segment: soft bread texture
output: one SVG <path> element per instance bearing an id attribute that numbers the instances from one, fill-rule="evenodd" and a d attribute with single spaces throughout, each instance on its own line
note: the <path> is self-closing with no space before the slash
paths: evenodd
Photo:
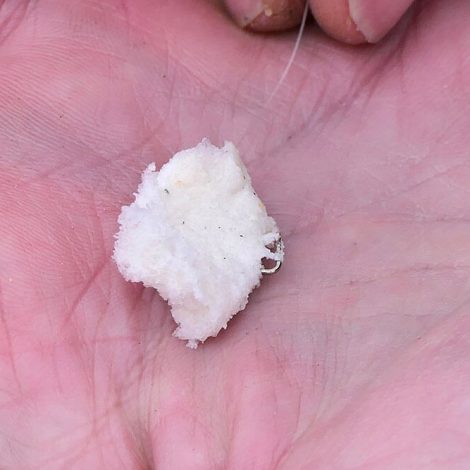
<path id="1" fill-rule="evenodd" d="M 170 305 L 172 315 L 177 325 L 174 336 L 188 341 L 188 346 L 194 348 L 209 337 L 217 335 L 221 329 L 226 328 L 230 318 L 246 306 L 250 292 L 258 285 L 262 276 L 262 259 L 282 260 L 283 252 L 274 253 L 267 247 L 280 239 L 279 231 L 273 218 L 269 217 L 263 204 L 253 189 L 250 178 L 235 146 L 227 141 L 222 148 L 215 147 L 206 139 L 195 147 L 179 152 L 157 171 L 154 163 L 150 164 L 144 172 L 133 204 L 123 207 L 118 220 L 120 229 L 116 236 L 114 259 L 123 277 L 131 282 L 142 282 L 145 286 L 155 288 Z"/>

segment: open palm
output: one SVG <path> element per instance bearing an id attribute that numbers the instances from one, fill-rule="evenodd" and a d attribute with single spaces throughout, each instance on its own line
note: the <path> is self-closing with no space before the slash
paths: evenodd
<path id="1" fill-rule="evenodd" d="M 42 0 L 30 3 L 7 0 L 0 10 L 0 468 L 134 469 L 345 469 L 464 468 L 469 459 L 470 319 L 469 315 L 470 259 L 470 132 L 470 28 L 470 6 L 466 1 L 424 2 L 413 9 L 391 36 L 378 46 L 359 48 L 340 46 L 309 27 L 288 76 L 270 100 L 292 48 L 295 35 L 256 36 L 237 29 L 215 2 L 201 0 L 116 2 Z M 286 264 L 254 293 L 246 310 L 230 323 L 228 330 L 193 351 L 171 336 L 174 326 L 167 306 L 153 290 L 125 282 L 110 259 L 120 206 L 130 202 L 143 168 L 153 160 L 160 166 L 177 150 L 194 145 L 205 135 L 218 145 L 230 139 L 239 147 L 257 190 L 281 228 L 286 246 Z"/>

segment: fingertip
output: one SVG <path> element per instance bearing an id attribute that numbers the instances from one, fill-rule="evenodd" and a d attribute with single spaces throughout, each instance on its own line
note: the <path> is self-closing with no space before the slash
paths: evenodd
<path id="1" fill-rule="evenodd" d="M 243 28 L 249 29 L 253 31 L 264 32 L 268 32 L 281 31 L 293 28 L 300 24 L 305 4 L 304 0 L 225 0 L 226 7 L 236 22 Z"/>
<path id="2" fill-rule="evenodd" d="M 348 0 L 310 0 L 311 9 L 316 21 L 319 25 L 327 34 L 335 39 L 350 44 L 362 44 L 367 42 L 366 38 L 356 25 L 351 16 L 349 10 Z"/>
<path id="3" fill-rule="evenodd" d="M 355 24 L 362 33 L 369 43 L 373 43 L 377 42 L 385 36 L 398 22 L 412 4 L 414 0 L 349 0 L 349 10 L 351 18 Z"/>
<path id="4" fill-rule="evenodd" d="M 250 23 L 259 15 L 263 13 L 264 9 L 262 2 L 255 0 L 225 0 L 225 6 L 235 22 L 241 27 L 244 28 Z"/>
<path id="5" fill-rule="evenodd" d="M 395 25 L 413 2 L 412 0 L 310 0 L 311 9 L 318 23 L 326 33 L 336 39 L 350 44 L 375 43 L 381 40 Z"/>

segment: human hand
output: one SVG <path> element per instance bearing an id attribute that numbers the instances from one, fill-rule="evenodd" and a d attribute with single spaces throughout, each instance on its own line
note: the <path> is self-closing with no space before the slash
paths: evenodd
<path id="1" fill-rule="evenodd" d="M 469 124 L 468 1 L 424 2 L 416 5 L 392 34 L 377 46 L 356 48 L 340 45 L 309 26 L 287 77 L 269 101 L 293 48 L 296 32 L 278 37 L 251 34 L 236 28 L 216 1 L 40 1 L 31 3 L 8 0 L 0 8 L 0 254 L 1 258 L 0 353 L 0 467 L 7 469 L 44 468 L 272 469 L 363 469 L 464 468 L 468 459 L 469 323 L 467 297 L 469 257 Z M 228 138 L 238 146 L 260 195 L 279 224 L 286 244 L 285 265 L 253 294 L 247 308 L 230 323 L 228 330 L 193 351 L 171 336 L 174 326 L 167 306 L 154 291 L 124 282 L 110 259 L 120 206 L 129 203 L 143 168 L 153 160 L 160 166 L 177 150 L 194 145 L 205 135 L 218 145 Z"/>

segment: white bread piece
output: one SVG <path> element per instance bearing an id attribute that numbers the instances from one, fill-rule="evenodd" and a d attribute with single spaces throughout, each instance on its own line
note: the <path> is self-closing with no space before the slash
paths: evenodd
<path id="1" fill-rule="evenodd" d="M 134 202 L 129 206 L 124 206 L 119 217 L 120 230 L 116 236 L 114 259 L 123 277 L 128 281 L 141 282 L 146 286 L 155 288 L 170 305 L 173 318 L 178 325 L 174 333 L 176 337 L 186 340 L 189 347 L 196 348 L 197 344 L 218 333 L 237 312 L 245 308 L 250 292 L 260 283 L 263 258 L 282 261 L 283 252 L 272 253 L 267 246 L 281 239 L 275 220 L 268 216 L 265 207 L 254 191 L 251 180 L 235 146 L 228 142 L 220 149 L 205 139 L 196 147 L 178 152 L 158 172 L 154 163 L 150 164 L 144 172 Z"/>

